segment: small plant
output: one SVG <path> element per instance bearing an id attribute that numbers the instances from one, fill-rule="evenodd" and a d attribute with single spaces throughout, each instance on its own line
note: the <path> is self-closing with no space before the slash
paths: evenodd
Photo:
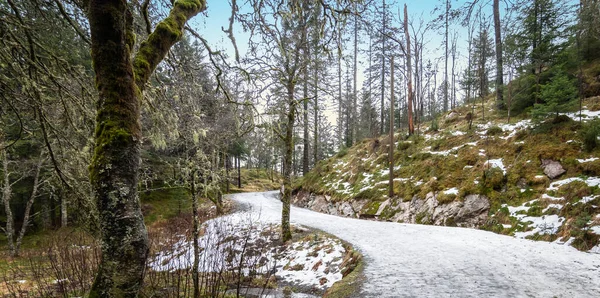
<path id="1" fill-rule="evenodd" d="M 457 195 L 453 194 L 439 193 L 436 198 L 440 205 L 441 204 L 447 204 L 452 202 L 456 199 Z"/>
<path id="2" fill-rule="evenodd" d="M 336 157 L 338 158 L 342 158 L 347 155 L 348 151 L 348 148 L 346 147 L 342 147 L 338 153 L 337 153 Z"/>
<path id="3" fill-rule="evenodd" d="M 493 136 L 498 135 L 503 133 L 503 129 L 497 126 L 491 126 L 487 131 L 486 135 L 491 136 Z"/>
<path id="4" fill-rule="evenodd" d="M 430 225 L 433 223 L 431 217 L 431 215 L 426 211 L 422 211 L 424 212 L 421 212 L 416 215 L 415 222 L 418 224 Z"/>
<path id="5" fill-rule="evenodd" d="M 559 112 L 564 111 L 568 104 L 577 97 L 578 93 L 574 80 L 569 77 L 568 74 L 563 71 L 558 71 L 551 79 L 549 83 L 541 86 L 540 98 L 545 102 L 535 104 L 532 113 L 534 119 L 541 119 L 554 114 L 555 118 L 559 116 Z"/>
<path id="6" fill-rule="evenodd" d="M 598 138 L 600 135 L 600 119 L 595 119 L 583 127 L 580 132 L 581 137 L 583 140 L 585 150 L 589 152 L 593 150 L 598 147 L 599 142 Z"/>
<path id="7" fill-rule="evenodd" d="M 503 172 L 499 168 L 493 167 L 484 172 L 483 181 L 484 179 L 484 185 L 495 190 L 497 190 L 501 189 L 505 182 L 505 178 Z"/>
<path id="8" fill-rule="evenodd" d="M 430 131 L 437 132 L 439 130 L 439 126 L 437 118 L 433 118 L 432 123 L 431 121 Z"/>

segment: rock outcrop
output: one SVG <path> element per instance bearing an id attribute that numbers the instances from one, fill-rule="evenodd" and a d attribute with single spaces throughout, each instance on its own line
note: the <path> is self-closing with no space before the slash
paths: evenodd
<path id="1" fill-rule="evenodd" d="M 388 199 L 384 201 L 355 200 L 349 201 L 334 201 L 329 195 L 316 195 L 301 191 L 293 197 L 292 204 L 319 212 L 335 215 L 360 218 L 371 218 L 397 222 L 472 227 L 478 227 L 484 224 L 487 220 L 490 206 L 488 198 L 482 195 L 467 195 L 462 200 L 458 200 L 445 204 L 440 204 L 437 199 L 437 195 L 429 192 L 424 199 L 414 197 L 409 201 L 402 201 L 398 199 Z"/>

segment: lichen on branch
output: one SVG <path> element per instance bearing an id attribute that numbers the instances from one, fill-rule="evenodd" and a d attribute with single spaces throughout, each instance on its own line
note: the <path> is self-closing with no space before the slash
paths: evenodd
<path id="1" fill-rule="evenodd" d="M 136 86 L 142 91 L 146 83 L 158 64 L 162 61 L 171 47 L 182 38 L 185 24 L 188 20 L 206 9 L 206 0 L 176 0 L 170 12 L 169 16 L 160 22 L 146 40 L 142 42 L 139 50 L 135 57 L 133 62 Z"/>

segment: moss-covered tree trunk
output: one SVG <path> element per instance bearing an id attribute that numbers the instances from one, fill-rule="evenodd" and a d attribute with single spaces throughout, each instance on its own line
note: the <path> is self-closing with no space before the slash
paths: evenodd
<path id="1" fill-rule="evenodd" d="M 141 45 L 133 61 L 131 53 L 134 43 L 134 36 L 132 26 L 132 16 L 126 0 L 89 0 L 88 13 L 92 42 L 92 59 L 96 76 L 96 85 L 99 95 L 95 134 L 95 147 L 90 169 L 90 178 L 99 212 L 102 243 L 102 257 L 98 272 L 94 281 L 89 297 L 136 297 L 142 285 L 146 259 L 149 248 L 148 238 L 141 210 L 137 188 L 141 141 L 140 106 L 143 87 L 159 62 L 163 59 L 170 47 L 181 38 L 185 22 L 199 12 L 205 9 L 205 1 L 197 0 L 179 0 L 174 3 L 168 17 L 159 23 L 155 29 Z"/>
<path id="2" fill-rule="evenodd" d="M 293 128 L 295 120 L 296 106 L 294 99 L 294 83 L 288 83 L 287 91 L 288 101 L 287 124 L 284 140 L 285 147 L 283 172 L 283 183 L 284 189 L 281 201 L 282 201 L 282 240 L 285 242 L 292 238 L 290 224 L 290 204 L 292 188 L 291 184 L 292 162 L 294 145 L 293 134 Z"/>
<path id="3" fill-rule="evenodd" d="M 149 247 L 148 238 L 140 207 L 137 186 L 140 163 L 140 142 L 142 137 L 140 122 L 140 91 L 136 88 L 130 49 L 133 45 L 133 33 L 129 27 L 132 17 L 124 0 L 105 1 L 101 0 L 91 0 L 90 5 L 90 24 L 92 40 L 92 56 L 96 78 L 96 84 L 99 94 L 99 99 L 95 133 L 95 150 L 90 169 L 90 176 L 100 217 L 100 225 L 102 237 L 102 260 L 89 297 L 135 297 L 142 285 L 144 269 Z"/>

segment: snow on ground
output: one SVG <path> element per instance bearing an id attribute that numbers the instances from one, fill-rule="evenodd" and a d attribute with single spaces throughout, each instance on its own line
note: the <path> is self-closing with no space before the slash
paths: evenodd
<path id="1" fill-rule="evenodd" d="M 517 132 L 522 129 L 531 127 L 531 121 L 530 119 L 526 119 L 513 124 L 504 124 L 498 125 L 503 131 L 504 132 L 508 132 L 510 133 L 506 136 L 500 138 L 504 139 L 508 139 L 516 135 Z"/>
<path id="2" fill-rule="evenodd" d="M 328 188 L 338 193 L 347 195 L 352 193 L 352 187 L 351 183 L 346 182 L 343 178 L 339 180 L 334 182 L 329 182 L 324 185 L 328 187 Z"/>
<path id="3" fill-rule="evenodd" d="M 431 147 L 430 146 L 425 148 L 424 149 L 423 153 L 429 153 L 434 155 L 438 155 L 447 156 L 454 152 L 455 152 L 464 147 L 469 146 L 476 146 L 477 142 L 472 142 L 470 143 L 466 143 L 452 148 L 447 150 L 441 151 L 431 151 Z M 456 153 L 452 155 L 455 157 L 457 157 Z"/>
<path id="4" fill-rule="evenodd" d="M 579 203 L 586 204 L 590 202 L 598 197 L 597 195 L 592 195 L 590 196 L 584 196 L 581 200 L 576 203 Z"/>
<path id="5" fill-rule="evenodd" d="M 492 123 L 490 122 L 488 122 L 484 124 L 477 124 L 476 128 L 478 129 L 477 133 L 481 135 L 485 135 L 487 134 L 487 130 L 492 126 Z"/>
<path id="6" fill-rule="evenodd" d="M 505 176 L 507 172 L 505 167 L 504 166 L 503 161 L 500 157 L 500 159 L 492 159 L 488 160 L 483 164 L 486 165 L 490 164 L 490 167 L 495 168 L 493 167 L 498 168 L 502 171 Z"/>
<path id="7" fill-rule="evenodd" d="M 366 262 L 364 273 L 366 280 L 358 297 L 570 297 L 600 297 L 600 259 L 598 255 L 579 252 L 573 247 L 516 238 L 473 229 L 393 223 L 352 219 L 323 214 L 304 209 L 292 207 L 292 222 L 324 230 L 349 242 L 364 255 Z M 281 215 L 281 202 L 275 198 L 277 192 L 236 194 L 232 196 L 235 201 L 261 215 L 260 220 L 267 222 L 279 222 Z"/>
<path id="8" fill-rule="evenodd" d="M 505 204 L 501 206 L 508 209 L 511 217 L 515 218 L 522 226 L 530 230 L 523 232 L 515 232 L 515 237 L 522 238 L 536 234 L 556 234 L 561 226 L 565 223 L 565 218 L 552 214 L 544 214 L 554 209 L 561 210 L 569 202 L 565 203 L 565 199 L 561 197 L 552 196 L 544 192 L 540 198 L 548 205 L 541 211 L 542 216 L 528 216 L 526 214 L 532 206 L 536 204 L 537 199 L 526 202 L 519 206 L 509 206 Z M 581 181 L 592 187 L 600 184 L 600 177 L 591 177 L 585 178 L 573 177 L 553 182 L 550 184 L 546 191 L 556 191 L 562 186 L 577 181 Z M 590 195 L 582 198 L 574 204 L 586 204 L 597 198 L 599 195 Z M 600 236 L 600 228 L 591 230 Z M 542 178 L 546 176 L 539 175 L 534 178 Z M 591 222 L 587 226 L 591 226 L 595 223 Z"/>
<path id="9" fill-rule="evenodd" d="M 581 112 L 581 120 L 585 122 L 599 117 L 600 115 L 600 110 L 598 111 L 590 111 L 584 108 Z M 569 117 L 574 120 L 579 121 L 580 112 L 578 110 L 577 112 L 565 113 L 561 113 L 561 115 L 565 115 Z"/>
<path id="10" fill-rule="evenodd" d="M 584 159 L 575 159 L 580 163 L 585 163 L 594 161 L 600 159 L 596 157 L 590 157 L 592 158 Z"/>
<path id="11" fill-rule="evenodd" d="M 425 140 L 429 141 L 430 140 L 437 140 L 441 138 L 441 135 L 439 134 L 424 134 L 423 137 L 424 135 Z"/>
<path id="12" fill-rule="evenodd" d="M 277 271 L 276 276 L 281 278 L 286 281 L 295 283 L 296 284 L 314 286 L 318 288 L 325 289 L 330 287 L 337 281 L 342 280 L 342 274 L 339 269 L 342 262 L 345 250 L 339 240 L 326 239 L 316 244 L 311 241 L 305 241 L 286 250 L 283 255 L 282 259 L 290 261 L 284 267 Z"/>
<path id="13" fill-rule="evenodd" d="M 551 183 L 547 189 L 548 190 L 557 190 L 562 186 L 570 183 L 576 181 L 580 181 L 585 183 L 589 186 L 592 187 L 600 185 L 600 177 L 590 177 L 586 178 L 574 177 L 570 177 L 572 178 L 568 178 L 561 180 L 556 181 Z"/>
<path id="14" fill-rule="evenodd" d="M 265 273 L 274 273 L 279 280 L 299 286 L 320 289 L 327 289 L 342 278 L 340 266 L 343 260 L 345 249 L 340 240 L 313 236 L 285 247 L 270 245 L 278 239 L 279 228 L 274 224 L 260 219 L 260 214 L 240 212 L 209 221 L 205 225 L 205 232 L 198 242 L 201 249 L 200 262 L 200 272 L 220 272 L 226 270 L 237 270 L 241 267 L 243 272 L 247 275 L 251 272 Z M 193 244 L 181 234 L 178 241 L 172 245 L 170 249 L 159 252 L 150 262 L 150 268 L 156 271 L 172 271 L 192 267 L 193 261 Z M 302 226 L 296 228 L 302 230 Z"/>
<path id="15" fill-rule="evenodd" d="M 459 188 L 454 187 L 444 191 L 444 194 L 449 194 L 458 195 L 459 190 L 457 189 Z"/>
<path id="16" fill-rule="evenodd" d="M 532 229 L 528 231 L 522 232 L 514 232 L 515 237 L 520 238 L 525 238 L 532 235 L 539 234 L 541 235 L 546 234 L 557 234 L 558 230 L 563 223 L 564 222 L 564 218 L 557 215 L 543 215 L 538 217 L 532 216 L 525 216 L 519 213 L 519 220 L 525 223 L 529 223 L 529 225 Z"/>

